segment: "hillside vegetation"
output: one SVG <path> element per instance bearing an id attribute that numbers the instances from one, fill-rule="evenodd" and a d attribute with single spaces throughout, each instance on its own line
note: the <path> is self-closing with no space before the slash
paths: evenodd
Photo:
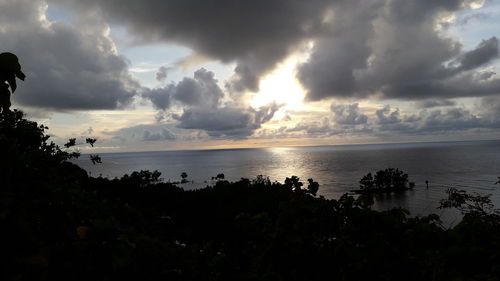
<path id="1" fill-rule="evenodd" d="M 114 179 L 89 177 L 85 171 L 68 160 L 80 155 L 71 151 L 72 142 L 63 148 L 52 143 L 45 132 L 46 127 L 25 119 L 21 111 L 0 113 L 0 254 L 2 261 L 1 280 L 336 280 L 497 280 L 500 275 L 500 218 L 488 198 L 450 189 L 450 197 L 442 202 L 443 207 L 459 208 L 464 214 L 464 220 L 452 229 L 441 228 L 438 216 L 410 217 L 406 210 L 373 211 L 370 207 L 372 200 L 368 194 L 356 198 L 346 195 L 337 200 L 329 200 L 316 195 L 319 184 L 311 180 L 304 184 L 296 177 L 291 177 L 283 183 L 272 183 L 266 177 L 229 182 L 220 177 L 214 186 L 198 190 L 186 191 L 172 184 L 163 182 L 159 172 L 140 171 Z"/>

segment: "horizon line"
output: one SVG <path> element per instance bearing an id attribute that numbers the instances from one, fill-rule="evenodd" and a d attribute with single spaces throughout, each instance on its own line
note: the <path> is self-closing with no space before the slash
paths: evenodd
<path id="1" fill-rule="evenodd" d="M 166 152 L 196 151 L 207 151 L 230 150 L 262 149 L 290 148 L 321 147 L 339 147 L 358 146 L 381 145 L 390 145 L 419 144 L 451 143 L 483 142 L 494 141 L 500 141 L 500 139 L 496 138 L 496 139 L 465 140 L 448 140 L 426 141 L 390 142 L 364 143 L 342 144 L 333 144 L 311 145 L 301 145 L 279 146 L 246 147 L 224 148 L 216 148 L 194 149 L 175 149 L 155 150 L 133 151 L 107 152 L 90 152 L 80 153 L 83 155 L 96 154 L 94 153 L 103 154 L 108 154 L 131 153 L 143 153 Z"/>

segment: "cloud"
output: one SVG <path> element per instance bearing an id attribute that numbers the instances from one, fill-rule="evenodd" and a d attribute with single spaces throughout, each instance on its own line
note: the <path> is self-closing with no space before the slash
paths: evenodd
<path id="1" fill-rule="evenodd" d="M 421 108 L 443 107 L 452 106 L 456 105 L 456 102 L 455 102 L 451 100 L 425 100 L 417 103 L 417 106 Z"/>
<path id="2" fill-rule="evenodd" d="M 161 124 L 143 124 L 134 126 L 122 128 L 118 130 L 112 131 L 105 131 L 101 133 L 108 135 L 123 142 L 151 141 L 172 141 L 177 139 L 177 135 L 172 132 L 172 128 L 169 128 L 169 125 Z"/>
<path id="3" fill-rule="evenodd" d="M 162 88 L 148 89 L 144 89 L 142 95 L 143 98 L 149 99 L 152 103 L 154 108 L 161 110 L 165 110 L 169 109 L 171 105 L 172 93 L 175 92 L 176 86 L 173 84 L 171 84 L 167 86 Z"/>
<path id="4" fill-rule="evenodd" d="M 218 85 L 214 73 L 203 68 L 201 68 L 195 72 L 193 78 L 186 77 L 178 83 L 172 83 L 162 88 L 150 89 L 145 89 L 142 95 L 145 98 L 150 100 L 155 108 L 162 110 L 169 109 L 173 100 L 183 105 L 190 106 L 195 106 L 213 108 L 217 107 L 224 94 Z"/>
<path id="5" fill-rule="evenodd" d="M 472 13 L 474 14 L 467 15 L 462 17 L 457 20 L 455 24 L 459 26 L 463 26 L 467 25 L 470 21 L 482 21 L 491 18 L 492 15 L 487 13 Z"/>
<path id="6" fill-rule="evenodd" d="M 162 88 L 144 90 L 143 97 L 150 100 L 155 108 L 161 111 L 157 120 L 162 121 L 165 115 L 165 111 L 169 109 L 176 104 L 184 109 L 181 114 L 171 114 L 172 119 L 178 122 L 177 128 L 193 130 L 204 130 L 209 136 L 218 137 L 242 138 L 250 136 L 265 123 L 269 121 L 273 118 L 275 112 L 282 106 L 275 103 L 270 104 L 257 109 L 250 107 L 244 107 L 230 103 L 221 103 L 224 96 L 224 92 L 219 86 L 214 73 L 203 68 L 195 72 L 193 78 L 186 77 L 177 83 L 172 83 Z"/>
<path id="7" fill-rule="evenodd" d="M 216 137 L 224 136 L 234 138 L 242 138 L 250 136 L 265 123 L 272 119 L 275 113 L 281 106 L 276 104 L 272 104 L 256 110 L 252 108 L 237 108 L 225 107 L 213 109 L 200 108 L 188 109 L 184 111 L 181 115 L 174 115 L 174 119 L 179 121 L 178 127 L 185 129 L 197 129 L 206 131 L 209 136 Z"/>
<path id="8" fill-rule="evenodd" d="M 92 136 L 93 132 L 94 134 L 94 130 L 90 125 L 89 128 L 81 133 L 81 135 L 88 136 Z"/>
<path id="9" fill-rule="evenodd" d="M 475 49 L 466 51 L 458 40 L 444 36 L 436 25 L 440 18 L 463 9 L 469 1 L 459 0 L 435 1 L 426 0 L 394 1 L 379 0 L 381 1 L 352 1 L 348 3 L 341 2 L 334 6 L 335 14 L 329 36 L 319 38 L 308 61 L 300 65 L 297 76 L 307 90 L 307 99 L 314 101 L 333 97 L 342 98 L 364 98 L 374 95 L 380 98 L 405 100 L 440 99 L 494 95 L 500 93 L 500 79 L 492 77 L 491 72 L 486 81 L 480 70 L 498 58 L 499 48 L 498 39 L 494 37 L 481 41 Z"/>
<path id="10" fill-rule="evenodd" d="M 51 22 L 46 19 L 47 4 L 43 1 L 17 0 L 15 1 L 0 1 L 0 42 L 2 42 L 2 51 L 10 51 L 18 55 L 23 71 L 27 74 L 27 78 L 13 96 L 13 101 L 19 104 L 42 108 L 49 108 L 59 110 L 94 109 L 112 109 L 124 107 L 130 103 L 135 95 L 138 84 L 132 77 L 128 71 L 128 62 L 124 57 L 117 54 L 113 41 L 109 38 L 109 28 L 103 21 L 75 18 L 75 22 Z"/>
<path id="11" fill-rule="evenodd" d="M 51 2 L 68 6 L 76 13 L 99 11 L 109 21 L 126 26 L 130 32 L 136 36 L 139 42 L 148 42 L 167 41 L 190 47 L 197 53 L 224 62 L 237 62 L 235 73 L 227 87 L 233 91 L 256 90 L 258 77 L 273 69 L 276 64 L 287 57 L 299 44 L 321 32 L 325 12 L 333 1 L 327 0 L 291 1 L 287 0 L 266 0 L 244 1 L 222 0 L 210 1 L 188 0 L 179 1 L 175 0 L 158 1 L 154 0 L 89 0 L 85 1 L 51 0 Z"/>
<path id="12" fill-rule="evenodd" d="M 329 97 L 349 97 L 360 91 L 355 71 L 359 69 L 365 69 L 372 51 L 369 45 L 369 41 L 375 38 L 373 23 L 381 11 L 384 1 L 373 0 L 375 1 L 341 1 L 332 8 L 334 12 L 329 34 L 316 40 L 309 60 L 300 66 L 297 76 L 301 82 L 306 87 L 308 100 L 319 100 Z"/>
<path id="13" fill-rule="evenodd" d="M 202 130 L 212 137 L 217 137 L 242 138 L 250 136 L 265 123 L 269 121 L 274 117 L 274 113 L 282 106 L 275 103 L 270 104 L 257 109 L 250 107 L 237 106 L 232 103 L 221 103 L 224 96 L 224 92 L 219 86 L 214 73 L 203 68 L 195 72 L 193 78 L 186 77 L 177 83 L 172 83 L 164 87 L 151 90 L 145 89 L 142 95 L 145 98 L 150 100 L 155 108 L 161 111 L 157 119 L 161 121 L 165 115 L 167 110 L 176 104 L 184 110 L 179 114 L 170 114 L 173 120 L 178 122 L 177 127 L 190 130 Z"/>
<path id="14" fill-rule="evenodd" d="M 334 130 L 329 118 L 324 117 L 321 119 L 312 121 L 308 120 L 304 120 L 298 123 L 294 126 L 286 129 L 286 133 L 291 133 L 302 132 L 306 135 L 300 135 L 301 138 L 305 136 L 310 137 L 323 137 L 331 135 Z"/>
<path id="15" fill-rule="evenodd" d="M 467 110 L 462 108 L 454 108 L 444 111 L 436 110 L 432 111 L 425 115 L 422 123 L 416 130 L 421 133 L 423 132 L 446 131 L 457 131 L 469 129 L 474 128 L 483 128 L 490 127 L 493 125 L 486 120 L 481 119 Z"/>
<path id="16" fill-rule="evenodd" d="M 162 1 L 150 0 L 139 1 L 127 0 L 49 0 L 70 8 L 74 13 L 90 13 L 99 15 L 108 21 L 122 25 L 142 43 L 162 41 L 177 43 L 193 49 L 195 54 L 214 59 L 224 63 L 235 62 L 234 74 L 225 84 L 226 90 L 236 96 L 241 92 L 258 90 L 260 78 L 271 70 L 289 55 L 307 43 L 315 42 L 309 60 L 299 66 L 297 76 L 306 89 L 308 100 L 315 101 L 333 97 L 348 98 L 363 98 L 374 95 L 387 99 L 444 99 L 456 97 L 485 96 L 497 94 L 500 88 L 500 79 L 491 76 L 486 80 L 479 73 L 482 67 L 486 66 L 498 57 L 498 39 L 494 37 L 484 40 L 473 50 L 464 50 L 460 41 L 445 36 L 440 27 L 448 16 L 478 4 L 471 0 L 375 0 L 369 1 L 321 0 L 299 1 L 279 0 L 235 1 L 229 0 L 204 1 L 188 0 L 183 1 L 169 0 Z"/>
<path id="17" fill-rule="evenodd" d="M 325 137 L 337 135 L 355 135 L 366 134 L 371 132 L 370 124 L 368 115 L 361 113 L 358 103 L 348 104 L 337 104 L 333 103 L 330 107 L 332 115 L 328 117 L 323 117 L 318 120 L 313 120 L 316 118 L 305 118 L 294 126 L 281 130 L 285 133 L 289 133 L 288 137 L 306 136 L 309 137 Z M 298 135 L 297 132 L 302 132 L 306 135 Z"/>
<path id="18" fill-rule="evenodd" d="M 146 130 L 143 132 L 143 136 L 142 140 L 147 141 L 151 141 L 170 140 L 175 140 L 176 138 L 176 136 L 171 132 L 165 128 L 162 128 L 160 132 L 152 132 L 148 130 Z"/>
<path id="19" fill-rule="evenodd" d="M 364 115 L 360 114 L 357 104 L 332 105 L 333 116 L 331 118 L 325 117 L 318 120 L 310 119 L 305 118 L 294 126 L 287 128 L 283 128 L 274 132 L 282 137 L 326 137 L 342 135 L 359 136 L 385 136 L 389 135 L 396 136 L 417 136 L 440 133 L 446 134 L 451 133 L 462 133 L 469 130 L 482 129 L 490 130 L 500 128 L 500 99 L 491 97 L 483 100 L 481 107 L 484 109 L 481 115 L 472 113 L 470 110 L 459 107 L 454 107 L 443 110 L 431 110 L 425 109 L 421 110 L 416 114 L 407 114 L 403 113 L 397 108 L 393 108 L 389 105 L 374 111 L 374 114 Z M 344 116 L 347 108 L 359 115 L 366 116 L 362 122 L 354 118 L 347 118 L 348 122 L 342 122 Z"/>
<path id="20" fill-rule="evenodd" d="M 342 105 L 334 104 L 331 105 L 331 110 L 334 114 L 334 120 L 337 124 L 346 125 L 355 125 L 366 124 L 368 120 L 368 116 L 359 112 L 359 107 L 357 102 L 353 104 Z"/>
<path id="21" fill-rule="evenodd" d="M 168 73 L 172 68 L 167 67 L 163 66 L 161 66 L 156 73 L 156 80 L 159 82 L 164 82 L 166 80 Z"/>
<path id="22" fill-rule="evenodd" d="M 469 51 L 465 53 L 459 58 L 457 62 L 459 65 L 456 69 L 457 72 L 465 71 L 477 68 L 488 63 L 499 56 L 499 41 L 495 36 L 487 40 L 483 40 L 474 50 Z"/>
<path id="23" fill-rule="evenodd" d="M 500 125 L 500 97 L 496 96 L 497 97 L 487 97 L 482 99 L 480 108 L 482 112 L 483 118 L 489 120 L 493 123 L 499 123 Z"/>
<path id="24" fill-rule="evenodd" d="M 383 108 L 376 111 L 377 123 L 382 125 L 387 124 L 392 124 L 399 123 L 401 122 L 399 109 L 391 110 L 391 106 L 387 105 L 383 107 Z"/>
<path id="25" fill-rule="evenodd" d="M 418 135 L 434 133 L 462 132 L 471 129 L 495 129 L 500 128 L 500 114 L 495 109 L 498 104 L 491 106 L 491 110 L 481 116 L 473 113 L 469 110 L 459 107 L 449 108 L 445 110 L 422 110 L 416 115 L 405 116 L 400 117 L 399 109 L 391 110 L 390 106 L 386 106 L 382 109 L 376 111 L 377 121 L 373 126 L 375 131 L 381 133 L 388 132 L 402 134 L 411 134 Z"/>

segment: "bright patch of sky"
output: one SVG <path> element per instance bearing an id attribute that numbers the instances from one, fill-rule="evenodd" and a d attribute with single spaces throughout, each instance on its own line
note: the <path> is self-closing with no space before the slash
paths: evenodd
<path id="1" fill-rule="evenodd" d="M 225 82 L 233 75 L 236 63 L 225 64 L 209 58 L 199 56 L 187 47 L 166 43 L 144 44 L 136 41 L 123 26 L 110 25 L 111 36 L 119 54 L 127 58 L 130 72 L 144 87 L 157 88 L 180 81 L 185 77 L 192 77 L 194 72 L 202 67 L 214 73 L 220 87 L 224 89 Z M 270 122 L 261 127 L 277 129 L 285 124 L 289 126 L 308 118 L 313 119 L 325 113 L 330 114 L 330 104 L 337 102 L 333 99 L 310 103 L 304 103 L 305 91 L 296 77 L 296 66 L 307 60 L 310 50 L 304 50 L 300 53 L 296 53 L 277 65 L 277 67 L 260 80 L 260 92 L 244 94 L 246 105 L 257 108 L 274 103 L 282 105 Z M 71 113 L 53 113 L 47 123 L 52 129 L 52 133 L 58 137 L 74 137 L 85 133 L 89 128 L 93 128 L 94 134 L 105 139 L 108 132 L 144 124 L 155 124 L 156 109 L 139 97 L 133 106 L 124 110 L 75 112 Z M 446 24 L 441 29 L 443 36 L 449 36 L 460 40 L 466 50 L 472 50 L 483 40 L 496 36 L 500 37 L 499 23 L 500 19 L 500 1 L 479 1 L 470 9 L 465 9 L 454 15 L 450 15 L 443 19 Z M 123 148 L 120 143 L 110 142 L 102 151 L 113 151 L 169 149 L 174 148 L 179 149 L 197 147 L 201 148 L 255 146 L 266 146 L 280 143 L 285 145 L 347 143 L 340 138 L 332 138 L 320 139 L 305 139 L 301 141 L 296 139 L 268 140 L 260 139 L 235 141 L 231 140 L 195 140 L 189 145 L 179 141 L 167 147 L 164 142 L 150 143 L 142 147 L 138 144 Z M 398 108 L 409 115 L 420 110 L 414 101 L 407 102 L 399 100 L 383 100 L 369 99 L 360 101 L 351 100 L 346 102 L 359 103 L 360 112 L 372 116 L 376 110 L 390 103 L 392 108 Z M 49 5 L 47 12 L 48 21 L 71 21 L 71 14 L 56 5 Z M 478 98 L 455 98 L 456 106 L 477 109 L 479 105 Z M 166 79 L 158 80 L 156 75 L 161 67 L 166 67 Z M 358 136 L 355 142 L 377 141 L 371 135 L 364 138 Z M 396 135 L 385 141 L 405 141 Z M 491 67 L 500 68 L 500 63 L 497 59 Z M 443 134 L 443 139 L 452 138 Z M 189 136 L 189 131 L 183 131 Z"/>
<path id="2" fill-rule="evenodd" d="M 56 5 L 49 5 L 46 11 L 46 16 L 49 21 L 69 21 L 71 18 L 71 13 L 70 13 L 66 10 Z"/>
<path id="3" fill-rule="evenodd" d="M 149 44 L 146 45 L 130 40 L 131 36 L 125 29 L 119 26 L 111 26 L 111 36 L 117 46 L 119 54 L 124 55 L 130 62 L 130 70 L 136 78 L 140 80 L 142 85 L 152 88 L 164 86 L 164 82 L 168 83 L 174 81 L 174 82 L 182 80 L 185 76 L 190 76 L 201 67 L 205 68 L 216 73 L 219 80 L 222 81 L 229 78 L 234 68 L 234 64 L 222 64 L 207 58 L 197 58 L 189 48 L 183 46 L 163 43 Z M 161 82 L 156 79 L 156 74 L 161 67 L 165 67 L 169 69 L 165 81 Z"/>
<path id="4" fill-rule="evenodd" d="M 480 43 L 484 39 L 495 35 L 498 36 L 500 32 L 499 28 L 500 16 L 500 1 L 486 1 L 483 5 L 475 9 L 466 9 L 461 11 L 456 14 L 454 20 L 450 26 L 445 32 L 447 34 L 459 39 L 466 49 L 472 49 Z"/>

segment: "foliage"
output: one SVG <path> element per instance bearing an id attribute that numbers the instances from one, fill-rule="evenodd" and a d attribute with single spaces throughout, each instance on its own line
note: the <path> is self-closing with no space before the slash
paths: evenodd
<path id="1" fill-rule="evenodd" d="M 144 187 L 157 183 L 161 181 L 161 177 L 160 179 L 161 174 L 160 172 L 156 170 L 152 172 L 151 172 L 147 170 L 142 170 L 138 172 L 136 171 L 132 172 L 130 175 L 126 174 L 121 178 L 121 181 L 126 184 L 140 187 Z"/>
<path id="2" fill-rule="evenodd" d="M 102 163 L 102 160 L 100 156 L 98 155 L 90 154 L 89 157 L 91 161 L 94 165 L 97 163 Z"/>
<path id="3" fill-rule="evenodd" d="M 181 183 L 186 183 L 188 182 L 187 178 L 188 176 L 186 172 L 182 172 L 181 175 Z"/>
<path id="4" fill-rule="evenodd" d="M 447 190 L 448 198 L 446 199 L 442 199 L 440 202 L 440 209 L 449 208 L 454 208 L 459 210 L 465 217 L 467 219 L 471 217 L 475 219 L 481 219 L 500 225 L 500 210 L 495 208 L 494 204 L 490 200 L 491 195 L 481 195 L 477 193 L 468 193 L 464 190 L 459 190 L 455 188 L 450 188 Z"/>
<path id="5" fill-rule="evenodd" d="M 390 168 L 376 172 L 374 178 L 370 172 L 360 180 L 360 188 L 364 191 L 378 191 L 389 192 L 402 190 L 406 190 L 408 187 L 408 176 L 409 175 L 398 169 Z"/>
<path id="6" fill-rule="evenodd" d="M 225 179 L 225 175 L 222 173 L 217 174 L 215 177 L 212 177 L 212 180 L 218 180 L 216 181 L 223 180 Z"/>
<path id="7" fill-rule="evenodd" d="M 292 176 L 289 178 L 287 177 L 284 182 L 284 187 L 285 187 L 295 192 L 309 194 L 315 196 L 317 192 L 319 189 L 319 183 L 314 181 L 313 179 L 308 179 L 308 181 L 309 185 L 305 189 L 301 187 L 305 184 L 304 183 L 300 181 L 300 178 L 296 176 Z"/>
<path id="8" fill-rule="evenodd" d="M 86 138 L 86 143 L 92 145 L 90 146 L 94 147 L 94 145 L 97 140 L 94 138 Z"/>
<path id="9" fill-rule="evenodd" d="M 219 180 L 211 187 L 187 191 L 172 184 L 163 182 L 158 171 L 139 171 L 113 179 L 88 177 L 83 170 L 67 161 L 71 156 L 47 140 L 44 127 L 22 118 L 22 113 L 14 111 L 17 116 L 2 116 L 0 123 L 0 147 L 7 162 L 2 163 L 2 187 L 0 191 L 0 257 L 3 261 L 0 280 L 286 280 L 495 280 L 500 274 L 500 229 L 496 215 L 487 198 L 456 191 L 450 192 L 451 200 L 445 207 L 459 207 L 465 214 L 463 222 L 451 229 L 440 228 L 439 216 L 411 217 L 405 209 L 396 209 L 380 212 L 371 210 L 369 196 L 354 197 L 345 195 L 336 200 L 329 200 L 315 195 L 319 187 L 318 183 L 309 178 L 307 188 L 296 175 L 286 179 L 284 183 L 272 182 L 265 176 L 231 182 Z"/>

